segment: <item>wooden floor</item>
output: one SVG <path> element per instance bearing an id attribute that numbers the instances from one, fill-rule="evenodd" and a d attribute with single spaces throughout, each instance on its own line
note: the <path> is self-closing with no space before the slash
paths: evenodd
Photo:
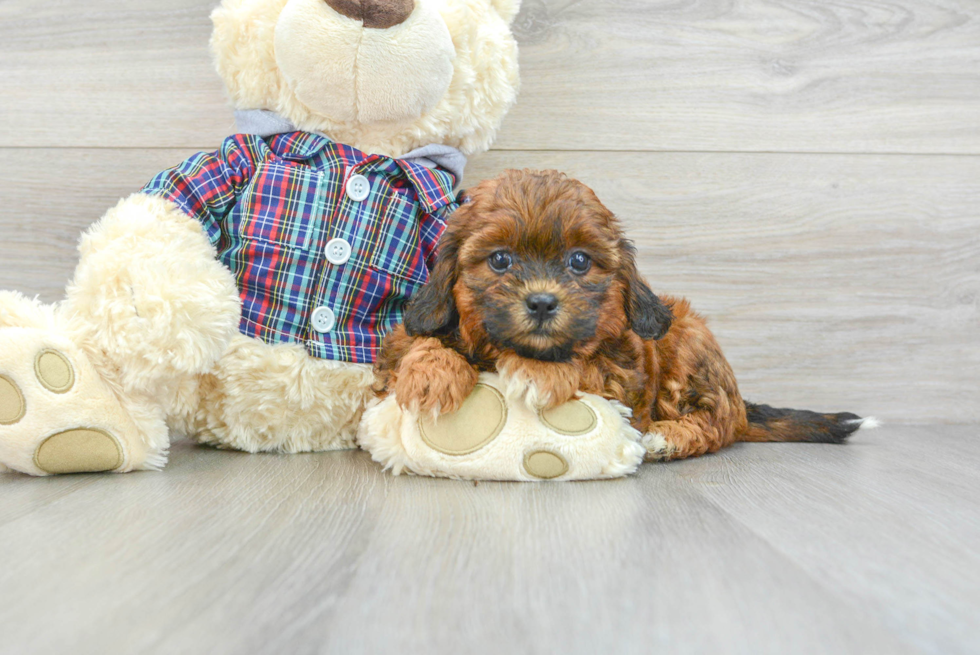
<path id="1" fill-rule="evenodd" d="M 980 440 L 977 427 L 899 427 L 860 434 L 848 446 L 742 444 L 718 455 L 667 465 L 647 464 L 631 479 L 587 483 L 472 483 L 388 476 L 361 451 L 298 456 L 251 456 L 179 444 L 167 471 L 117 476 L 73 476 L 41 480 L 0 475 L 0 652 L 5 653 L 574 653 L 898 653 L 975 654 L 980 650 L 980 484 Z"/>
<path id="2" fill-rule="evenodd" d="M 450 653 L 979 653 L 980 643 L 980 330 L 980 5 L 974 0 L 525 0 L 514 29 L 521 43 L 523 91 L 492 152 L 471 160 L 466 185 L 512 167 L 558 168 L 582 179 L 624 220 L 639 249 L 639 267 L 657 290 L 687 295 L 710 320 L 749 400 L 877 415 L 888 425 L 845 446 L 746 445 L 700 460 L 643 467 L 636 477 L 601 484 L 479 484 L 387 476 L 362 451 L 286 457 L 217 452 L 180 443 L 164 473 L 43 479 L 0 474 L 0 653 Z M 57 301 L 74 267 L 78 234 L 122 197 L 198 150 L 212 151 L 233 129 L 231 113 L 207 53 L 211 0 L 0 0 L 0 286 Z"/>

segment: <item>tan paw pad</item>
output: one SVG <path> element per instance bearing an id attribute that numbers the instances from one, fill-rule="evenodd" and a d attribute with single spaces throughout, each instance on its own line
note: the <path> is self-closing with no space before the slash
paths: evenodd
<path id="1" fill-rule="evenodd" d="M 20 421 L 24 416 L 26 412 L 26 404 L 22 393 L 19 388 L 13 381 L 6 377 L 0 375 L 0 425 L 11 425 Z"/>
<path id="2" fill-rule="evenodd" d="M 36 466 L 47 473 L 55 474 L 114 471 L 123 464 L 123 453 L 118 441 L 109 434 L 100 430 L 88 429 L 72 429 L 53 435 L 42 442 L 35 453 L 34 460 Z"/>
<path id="3" fill-rule="evenodd" d="M 464 402 L 457 412 L 440 416 L 436 418 L 424 417 L 419 419 L 419 428 L 422 439 L 430 448 L 446 455 L 467 455 L 484 447 L 498 437 L 507 421 L 506 404 L 502 395 L 499 391 L 485 384 L 477 384 L 474 390 Z"/>
<path id="4" fill-rule="evenodd" d="M 39 382 L 51 392 L 61 394 L 66 393 L 74 386 L 75 380 L 74 370 L 69 361 L 63 354 L 53 350 L 44 350 L 38 354 L 35 360 L 35 373 Z"/>
<path id="5" fill-rule="evenodd" d="M 557 407 L 541 411 L 539 416 L 542 422 L 553 431 L 569 436 L 580 436 L 593 431 L 598 423 L 598 419 L 593 409 L 583 402 L 574 400 Z"/>
<path id="6" fill-rule="evenodd" d="M 560 455 L 553 452 L 542 450 L 538 450 L 527 453 L 524 458 L 524 467 L 528 474 L 537 478 L 547 480 L 557 478 L 566 473 L 569 467 L 567 461 Z"/>

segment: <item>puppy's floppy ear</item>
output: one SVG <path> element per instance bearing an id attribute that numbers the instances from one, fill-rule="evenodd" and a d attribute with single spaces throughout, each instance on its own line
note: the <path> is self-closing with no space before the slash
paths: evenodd
<path id="1" fill-rule="evenodd" d="M 621 251 L 625 257 L 620 271 L 625 285 L 626 314 L 632 330 L 643 339 L 661 339 L 668 331 L 674 317 L 670 308 L 661 301 L 639 275 L 635 265 L 635 248 L 629 241 L 623 240 L 621 244 Z"/>
<path id="2" fill-rule="evenodd" d="M 436 262 L 425 285 L 414 295 L 406 306 L 403 318 L 406 331 L 410 336 L 432 336 L 453 327 L 458 320 L 458 315 L 453 290 L 457 277 L 457 259 L 460 240 L 451 227 L 444 233 L 438 247 Z"/>

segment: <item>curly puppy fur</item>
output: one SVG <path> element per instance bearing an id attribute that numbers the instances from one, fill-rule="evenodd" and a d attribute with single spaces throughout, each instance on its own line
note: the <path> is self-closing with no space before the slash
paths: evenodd
<path id="1" fill-rule="evenodd" d="M 733 372 L 711 332 L 685 299 L 655 295 L 636 270 L 633 245 L 623 235 L 619 222 L 587 186 L 558 172 L 509 171 L 470 190 L 466 203 L 454 214 L 443 237 L 430 279 L 406 308 L 405 323 L 388 336 L 376 369 L 378 395 L 394 391 L 401 406 L 427 411 L 455 411 L 475 386 L 477 371 L 497 371 L 510 380 L 513 392 L 540 406 L 557 406 L 583 391 L 619 401 L 631 409 L 633 426 L 645 434 L 651 459 L 676 459 L 713 452 L 736 441 L 799 441 L 840 443 L 861 426 L 862 419 L 851 413 L 823 414 L 744 403 Z"/>

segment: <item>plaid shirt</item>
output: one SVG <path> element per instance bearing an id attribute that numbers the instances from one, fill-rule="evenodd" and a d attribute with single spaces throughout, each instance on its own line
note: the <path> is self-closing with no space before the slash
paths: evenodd
<path id="1" fill-rule="evenodd" d="M 311 133 L 293 132 L 265 138 L 239 134 L 226 139 L 218 152 L 198 154 L 155 177 L 142 192 L 161 195 L 201 222 L 220 259 L 234 273 L 243 304 L 240 332 L 268 343 L 301 342 L 314 357 L 372 364 L 385 334 L 401 321 L 404 304 L 426 280 L 447 217 L 457 206 L 452 191 L 456 181 L 451 173 L 402 160 L 368 154 Z M 350 244 L 350 259 L 340 265 L 332 264 L 325 257 L 326 244 L 337 237 Z M 371 183 L 368 197 L 358 202 L 345 191 L 351 175 L 362 175 Z M 330 331 L 321 333 L 312 328 L 313 312 L 328 307 L 337 321 Z"/>

